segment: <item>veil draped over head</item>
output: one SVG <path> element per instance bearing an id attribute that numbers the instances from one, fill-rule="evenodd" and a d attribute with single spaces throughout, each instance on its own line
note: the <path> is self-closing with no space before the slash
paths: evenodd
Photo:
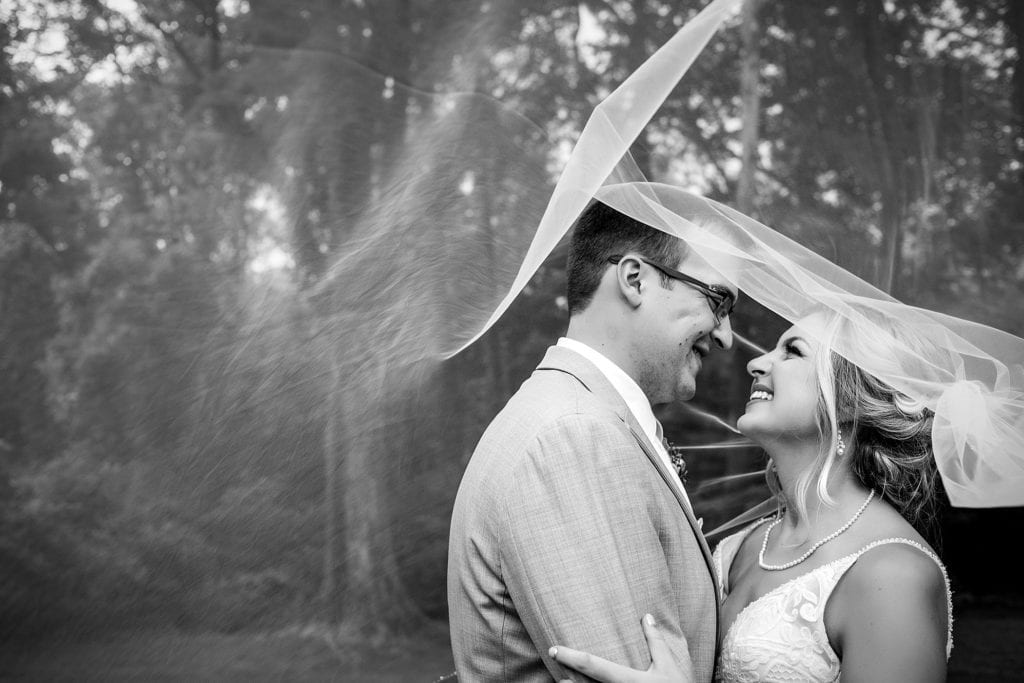
<path id="1" fill-rule="evenodd" d="M 935 414 L 932 437 L 936 462 L 952 505 L 964 507 L 1024 506 L 1024 340 L 983 325 L 904 304 L 778 232 L 729 207 L 668 185 L 647 182 L 627 153 L 630 146 L 724 20 L 738 8 L 740 0 L 714 0 L 594 109 L 552 193 L 514 280 L 482 326 L 470 330 L 464 341 L 442 351 L 450 357 L 480 337 L 505 311 L 593 197 L 639 221 L 685 240 L 690 248 L 749 297 L 791 322 L 822 310 L 842 320 L 844 331 L 833 350 Z M 896 319 L 913 328 L 930 343 L 927 348 L 896 339 L 883 322 Z M 856 342 L 861 338 L 884 339 L 891 354 L 868 353 Z"/>

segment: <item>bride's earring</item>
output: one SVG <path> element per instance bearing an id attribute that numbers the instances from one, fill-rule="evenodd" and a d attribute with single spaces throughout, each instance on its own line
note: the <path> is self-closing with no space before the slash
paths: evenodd
<path id="1" fill-rule="evenodd" d="M 846 449 L 846 445 L 843 439 L 841 430 L 837 427 L 836 452 L 837 456 L 841 458 L 844 456 Z"/>

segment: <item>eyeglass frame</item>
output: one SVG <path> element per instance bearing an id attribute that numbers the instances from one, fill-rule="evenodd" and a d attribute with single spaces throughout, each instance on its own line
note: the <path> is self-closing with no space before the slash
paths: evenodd
<path id="1" fill-rule="evenodd" d="M 692 277 L 672 268 L 657 263 L 642 256 L 634 256 L 640 261 L 657 270 L 667 277 L 678 280 L 693 287 L 702 293 L 707 299 L 717 324 L 721 324 L 722 320 L 731 315 L 735 308 L 738 298 L 728 289 L 719 285 L 712 285 Z M 613 255 L 608 258 L 609 263 L 616 265 L 626 256 L 622 255 Z"/>

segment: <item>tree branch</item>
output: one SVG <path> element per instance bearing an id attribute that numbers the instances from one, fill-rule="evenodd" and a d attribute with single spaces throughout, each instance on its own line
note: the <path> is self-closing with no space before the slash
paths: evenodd
<path id="1" fill-rule="evenodd" d="M 623 18 L 619 13 L 613 3 L 608 0 L 589 0 L 583 4 L 603 7 L 609 11 L 616 19 L 621 22 Z"/>
<path id="2" fill-rule="evenodd" d="M 159 20 L 146 12 L 142 12 L 142 17 L 146 23 L 158 30 L 161 34 L 170 44 L 181 59 L 187 69 L 198 82 L 204 80 L 205 75 L 197 63 L 188 52 L 180 39 L 170 31 L 164 28 Z"/>
<path id="3" fill-rule="evenodd" d="M 922 17 L 920 21 L 921 28 L 939 30 L 946 35 L 954 35 L 968 42 L 981 44 L 991 49 L 996 50 L 1004 49 L 1005 46 L 992 39 L 983 36 L 991 31 L 985 31 L 981 32 L 977 35 L 971 35 L 965 31 L 963 27 L 959 26 L 943 24 L 936 20 Z"/>

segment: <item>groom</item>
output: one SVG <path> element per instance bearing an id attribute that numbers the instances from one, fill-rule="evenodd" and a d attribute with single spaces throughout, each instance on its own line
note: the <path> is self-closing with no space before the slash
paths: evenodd
<path id="1" fill-rule="evenodd" d="M 646 669 L 650 660 L 640 621 L 647 612 L 671 635 L 669 645 L 680 659 L 685 637 L 699 681 L 711 681 L 716 649 L 717 591 L 708 549 L 678 474 L 673 468 L 651 405 L 691 399 L 703 358 L 715 347 L 728 349 L 733 342 L 729 316 L 737 292 L 680 240 L 634 220 L 597 201 L 592 201 L 574 226 L 568 261 L 569 329 L 485 431 L 468 465 L 455 502 L 449 547 L 448 594 L 452 645 L 460 681 L 549 681 L 569 676 L 546 652 L 555 643 L 565 644 L 635 668 Z"/>

